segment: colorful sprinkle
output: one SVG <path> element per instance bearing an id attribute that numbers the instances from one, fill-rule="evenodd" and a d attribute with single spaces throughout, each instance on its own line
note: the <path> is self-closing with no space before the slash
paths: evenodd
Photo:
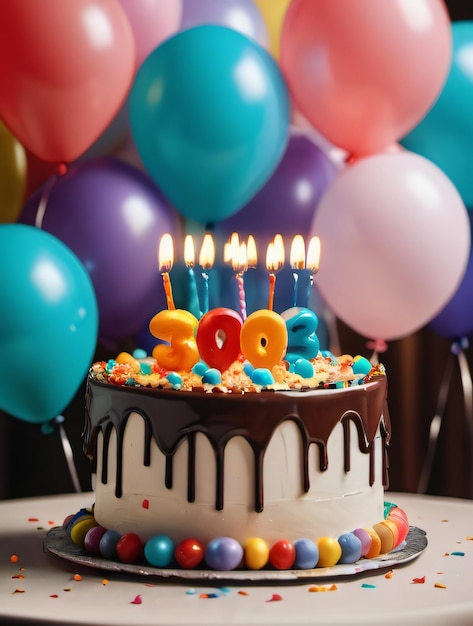
<path id="1" fill-rule="evenodd" d="M 149 509 L 149 501 L 148 499 L 144 499 L 142 503 L 142 508 L 147 509 Z"/>
<path id="2" fill-rule="evenodd" d="M 391 579 L 392 578 L 394 573 L 393 570 L 388 571 L 385 575 L 386 580 L 387 579 Z"/>
<path id="3" fill-rule="evenodd" d="M 38 518 L 30 517 L 32 518 L 28 518 L 28 522 L 39 522 L 39 518 Z"/>
<path id="4" fill-rule="evenodd" d="M 102 581 L 102 585 L 106 586 L 106 584 L 107 586 L 109 582 L 108 579 L 103 579 Z"/>
<path id="5" fill-rule="evenodd" d="M 283 600 L 282 596 L 279 594 L 273 594 L 269 600 L 266 600 L 266 602 L 270 602 L 281 601 Z"/>
<path id="6" fill-rule="evenodd" d="M 12 579 L 20 579 L 20 580 L 24 579 L 24 576 L 20 574 L 16 574 L 18 575 L 14 575 L 13 574 Z"/>
<path id="7" fill-rule="evenodd" d="M 20 588 L 16 588 L 12 593 L 12 595 L 18 593 L 24 593 L 25 591 L 25 590 Z"/>
<path id="8" fill-rule="evenodd" d="M 245 591 L 239 590 L 241 591 L 236 592 L 238 593 L 238 595 L 246 596 L 250 595 Z"/>
<path id="9" fill-rule="evenodd" d="M 136 595 L 134 599 L 129 603 L 131 604 L 142 604 L 142 598 L 140 594 Z"/>
<path id="10" fill-rule="evenodd" d="M 424 575 L 423 577 L 413 578 L 411 584 L 424 584 L 426 579 L 426 578 Z"/>
<path id="11" fill-rule="evenodd" d="M 445 589 L 447 588 L 445 584 L 439 583 L 438 582 L 434 584 L 435 589 L 436 588 Z"/>
<path id="12" fill-rule="evenodd" d="M 461 557 L 465 556 L 465 552 L 455 551 L 450 553 L 451 556 L 461 556 Z"/>
<path id="13" fill-rule="evenodd" d="M 360 586 L 363 588 L 367 588 L 371 589 L 376 588 L 376 585 L 367 583 L 364 583 Z"/>
<path id="14" fill-rule="evenodd" d="M 308 591 L 311 592 L 325 592 L 338 590 L 338 589 L 337 585 L 333 584 L 330 587 L 326 586 L 312 585 L 314 586 L 309 587 Z"/>
<path id="15" fill-rule="evenodd" d="M 18 562 L 19 558 L 18 555 L 14 554 L 10 556 L 10 560 L 13 564 L 14 563 Z"/>
<path id="16" fill-rule="evenodd" d="M 53 598 L 57 598 L 59 597 L 58 594 L 52 594 L 48 597 Z"/>
<path id="17" fill-rule="evenodd" d="M 73 579 L 76 581 L 80 581 L 82 580 L 82 576 L 79 574 L 74 574 Z"/>
<path id="18" fill-rule="evenodd" d="M 195 588 L 191 588 L 187 590 L 186 591 L 186 595 L 194 595 L 196 594 L 196 590 Z"/>

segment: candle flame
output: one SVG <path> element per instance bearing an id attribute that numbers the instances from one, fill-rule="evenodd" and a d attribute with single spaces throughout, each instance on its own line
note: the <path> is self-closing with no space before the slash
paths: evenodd
<path id="1" fill-rule="evenodd" d="M 224 263 L 231 263 L 232 257 L 231 250 L 231 246 L 230 242 L 225 242 L 224 245 L 223 253 L 223 257 Z"/>
<path id="2" fill-rule="evenodd" d="M 282 237 L 277 234 L 273 241 L 268 244 L 267 252 L 266 257 L 266 264 L 267 270 L 271 273 L 276 272 L 280 270 L 284 264 L 284 247 Z"/>
<path id="3" fill-rule="evenodd" d="M 215 246 L 213 238 L 210 233 L 206 233 L 203 240 L 200 252 L 199 259 L 199 263 L 204 270 L 208 270 L 212 268 L 215 260 Z"/>
<path id="4" fill-rule="evenodd" d="M 159 245 L 158 260 L 160 273 L 166 273 L 170 271 L 173 265 L 174 257 L 174 249 L 172 236 L 168 232 L 161 237 Z"/>
<path id="5" fill-rule="evenodd" d="M 254 269 L 257 265 L 257 252 L 255 238 L 250 234 L 247 241 L 247 261 L 248 267 Z"/>
<path id="6" fill-rule="evenodd" d="M 293 239 L 291 246 L 290 257 L 290 264 L 291 268 L 297 270 L 301 270 L 305 268 L 305 243 L 302 235 L 296 235 Z"/>
<path id="7" fill-rule="evenodd" d="M 187 268 L 193 268 L 195 263 L 195 252 L 194 241 L 192 235 L 186 235 L 184 242 L 184 257 L 185 263 Z"/>
<path id="8" fill-rule="evenodd" d="M 247 246 L 245 242 L 241 242 L 236 251 L 236 255 L 232 257 L 232 267 L 234 271 L 238 274 L 242 274 L 244 272 L 248 269 L 247 250 Z"/>
<path id="9" fill-rule="evenodd" d="M 319 270 L 321 250 L 320 238 L 317 236 L 315 236 L 310 239 L 307 255 L 306 267 L 314 274 Z"/>

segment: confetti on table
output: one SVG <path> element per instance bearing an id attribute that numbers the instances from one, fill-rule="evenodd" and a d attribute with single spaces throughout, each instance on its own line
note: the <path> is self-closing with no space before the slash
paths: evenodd
<path id="1" fill-rule="evenodd" d="M 266 602 L 270 602 L 281 601 L 283 600 L 282 596 L 279 594 L 273 594 L 271 598 L 268 600 L 266 600 Z"/>
<path id="2" fill-rule="evenodd" d="M 142 502 L 142 508 L 147 509 L 149 509 L 149 501 L 148 499 L 144 499 Z"/>
<path id="3" fill-rule="evenodd" d="M 338 589 L 337 585 L 333 584 L 330 587 L 326 586 L 322 586 L 314 585 L 308 588 L 309 593 L 310 592 L 321 592 L 334 591 Z"/>
<path id="4" fill-rule="evenodd" d="M 79 574 L 74 574 L 73 579 L 76 581 L 80 581 L 82 580 L 82 576 Z"/>
<path id="5" fill-rule="evenodd" d="M 447 588 L 445 584 L 440 583 L 436 582 L 434 585 L 435 588 L 445 589 Z"/>
<path id="6" fill-rule="evenodd" d="M 18 555 L 14 554 L 13 553 L 10 557 L 10 561 L 13 563 L 14 563 L 18 562 L 19 558 Z"/>
<path id="7" fill-rule="evenodd" d="M 71 587 L 67 587 L 62 590 L 66 592 L 72 591 L 72 588 Z"/>
<path id="8" fill-rule="evenodd" d="M 39 522 L 39 518 L 31 517 L 29 519 L 28 517 L 28 522 Z"/>
<path id="9" fill-rule="evenodd" d="M 12 576 L 12 579 L 19 579 L 23 580 L 24 579 L 24 575 L 21 574 L 17 574 Z"/>
<path id="10" fill-rule="evenodd" d="M 468 536 L 464 539 L 466 539 L 466 541 L 473 541 L 473 536 Z"/>
<path id="11" fill-rule="evenodd" d="M 107 586 L 109 582 L 107 578 L 106 580 L 105 577 L 102 581 L 102 585 L 106 586 L 106 584 Z"/>
<path id="12" fill-rule="evenodd" d="M 136 595 L 134 599 L 129 603 L 131 604 L 142 604 L 142 598 L 140 594 Z"/>
<path id="13" fill-rule="evenodd" d="M 389 571 L 385 574 L 385 578 L 387 579 L 391 579 L 393 576 L 394 572 L 395 571 L 391 570 Z"/>
<path id="14" fill-rule="evenodd" d="M 424 575 L 423 577 L 413 578 L 411 584 L 424 584 L 426 579 L 426 578 Z"/>
<path id="15" fill-rule="evenodd" d="M 367 583 L 364 583 L 360 586 L 363 588 L 367 588 L 371 589 L 376 588 L 376 585 Z"/>
<path id="16" fill-rule="evenodd" d="M 21 593 L 25 593 L 25 590 L 21 588 L 17 588 L 12 592 L 12 596 L 14 594 Z"/>
<path id="17" fill-rule="evenodd" d="M 196 593 L 196 589 L 194 588 L 188 588 L 190 589 L 186 590 L 186 595 L 195 595 Z"/>
<path id="18" fill-rule="evenodd" d="M 465 556 L 465 553 L 460 551 L 455 551 L 450 553 L 452 557 L 453 556 L 461 556 L 461 557 Z"/>
<path id="19" fill-rule="evenodd" d="M 52 594 L 48 597 L 53 598 L 57 598 L 59 597 L 58 594 Z"/>
<path id="20" fill-rule="evenodd" d="M 215 593 L 203 593 L 199 595 L 199 598 L 205 599 L 209 599 L 218 598 L 219 596 L 219 594 Z"/>
<path id="21" fill-rule="evenodd" d="M 239 590 L 241 591 L 236 592 L 238 593 L 238 595 L 246 596 L 250 595 L 245 591 Z"/>

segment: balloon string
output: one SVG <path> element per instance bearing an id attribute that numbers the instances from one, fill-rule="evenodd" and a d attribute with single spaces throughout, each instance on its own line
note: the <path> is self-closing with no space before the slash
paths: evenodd
<path id="1" fill-rule="evenodd" d="M 74 488 L 76 492 L 81 492 L 81 487 L 76 468 L 74 463 L 73 452 L 72 448 L 64 428 L 63 425 L 64 417 L 61 415 L 56 418 L 55 423 L 57 424 L 64 453 Z"/>
<path id="2" fill-rule="evenodd" d="M 44 217 L 51 192 L 54 185 L 57 179 L 57 176 L 51 176 L 46 183 L 43 188 L 37 210 L 35 218 L 35 226 L 40 229 L 42 229 Z"/>
<path id="3" fill-rule="evenodd" d="M 372 354 L 369 360 L 374 364 L 379 364 L 379 353 L 385 352 L 388 348 L 388 344 L 382 339 L 374 339 L 366 342 L 366 347 L 371 350 L 373 350 Z"/>
<path id="4" fill-rule="evenodd" d="M 458 351 L 458 357 L 463 393 L 464 404 L 466 425 L 469 450 L 468 457 L 471 466 L 468 473 L 468 487 L 469 497 L 473 499 L 473 466 L 472 462 L 473 448 L 473 386 L 471 372 L 463 348 L 468 348 L 468 338 L 463 338 Z"/>

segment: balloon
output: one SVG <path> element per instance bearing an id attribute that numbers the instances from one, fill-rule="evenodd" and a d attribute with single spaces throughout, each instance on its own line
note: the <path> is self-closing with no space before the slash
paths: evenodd
<path id="1" fill-rule="evenodd" d="M 176 235 L 177 222 L 174 210 L 168 204 L 148 176 L 129 165 L 111 158 L 103 158 L 72 167 L 65 175 L 48 183 L 31 197 L 20 216 L 20 222 L 39 225 L 69 246 L 87 268 L 96 292 L 100 319 L 99 336 L 103 343 L 112 344 L 118 339 L 130 337 L 139 331 L 145 322 L 150 320 L 156 311 L 166 306 L 162 283 L 159 273 L 157 253 L 160 237 L 167 232 Z"/>
<path id="2" fill-rule="evenodd" d="M 240 32 L 266 48 L 268 41 L 268 32 L 262 15 L 252 0 L 218 0 L 183 0 L 183 11 L 181 27 L 182 30 L 205 24 L 226 26 Z"/>
<path id="3" fill-rule="evenodd" d="M 438 99 L 424 118 L 401 142 L 404 147 L 425 157 L 440 167 L 454 183 L 468 209 L 473 209 L 473 182 L 471 174 L 471 164 L 473 157 L 473 114 L 470 106 L 465 105 L 473 100 L 473 21 L 456 22 L 452 25 L 453 41 L 453 61 L 445 86 Z"/>
<path id="4" fill-rule="evenodd" d="M 130 116 L 132 133 L 139 153 L 147 170 L 169 200 L 181 214 L 203 224 L 213 223 L 229 216 L 243 206 L 268 179 L 282 156 L 286 145 L 289 123 L 289 101 L 284 81 L 273 58 L 257 44 L 237 31 L 222 26 L 206 25 L 185 30 L 170 38 L 151 53 L 137 73 L 130 96 Z"/>
<path id="5" fill-rule="evenodd" d="M 280 38 L 283 22 L 290 0 L 254 0 L 256 5 L 262 13 L 268 31 L 269 39 L 269 50 L 276 59 L 279 59 L 280 53 Z"/>
<path id="6" fill-rule="evenodd" d="M 154 48 L 179 29 L 182 17 L 182 0 L 118 0 L 128 17 L 134 35 L 136 54 L 136 68 L 140 67 L 142 63 Z"/>
<path id="7" fill-rule="evenodd" d="M 0 34 L 0 116 L 11 131 L 25 147 L 45 161 L 71 162 L 86 150 L 109 124 L 125 99 L 133 78 L 135 59 L 133 35 L 128 19 L 119 3 L 106 0 L 43 0 L 39 3 L 28 0 L 3 0 L 1 8 Z"/>
<path id="8" fill-rule="evenodd" d="M 26 186 L 27 164 L 27 160 L 25 151 L 23 147 L 0 121 L 0 223 L 15 222 L 23 204 Z"/>
<path id="9" fill-rule="evenodd" d="M 57 416 L 69 404 L 85 376 L 94 354 L 97 337 L 97 306 L 93 288 L 85 268 L 67 246 L 50 234 L 33 227 L 20 224 L 0 225 L 0 248 L 2 252 L 0 264 L 0 298 L 1 302 L 0 331 L 1 358 L 0 363 L 0 408 L 14 416 L 28 422 L 43 423 Z"/>
<path id="10" fill-rule="evenodd" d="M 468 263 L 462 280 L 458 288 L 454 294 L 444 307 L 430 323 L 430 327 L 437 333 L 442 336 L 453 339 L 458 338 L 462 338 L 473 333 L 473 250 L 470 249 Z M 472 226 L 473 217 L 470 211 L 469 217 L 470 219 L 470 226 Z"/>
<path id="11" fill-rule="evenodd" d="M 335 179 L 337 168 L 317 145 L 304 133 L 295 128 L 291 128 L 289 139 L 285 152 L 277 167 L 267 182 L 245 206 L 234 215 L 216 225 L 215 234 L 225 242 L 234 231 L 244 238 L 251 234 L 255 237 L 258 248 L 259 256 L 263 258 L 263 265 L 267 246 L 276 233 L 282 233 L 286 241 L 298 234 L 306 234 L 309 230 L 316 207 L 327 186 Z"/>
<path id="12" fill-rule="evenodd" d="M 310 232 L 320 236 L 322 253 L 320 269 L 316 277 L 316 284 L 333 313 L 358 333 L 369 338 L 386 340 L 402 338 L 417 330 L 434 317 L 452 296 L 460 283 L 467 264 L 470 247 L 470 229 L 467 211 L 454 185 L 437 166 L 420 156 L 409 152 L 393 152 L 362 159 L 340 172 L 318 205 Z"/>
<path id="13" fill-rule="evenodd" d="M 357 156 L 382 152 L 413 128 L 423 117 L 440 93 L 447 76 L 451 57 L 451 25 L 443 0 L 411 0 L 404 2 L 397 0 L 358 0 L 354 3 L 343 0 L 293 0 L 286 14 L 281 37 L 281 67 L 297 106 L 312 125 L 334 144 Z"/>

